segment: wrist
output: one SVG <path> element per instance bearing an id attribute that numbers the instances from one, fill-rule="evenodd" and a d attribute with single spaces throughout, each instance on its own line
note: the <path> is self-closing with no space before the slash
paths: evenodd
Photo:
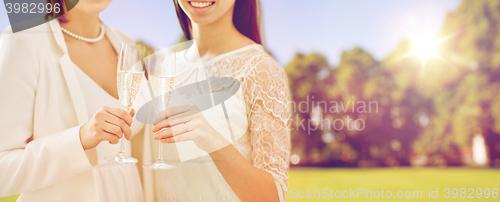
<path id="1" fill-rule="evenodd" d="M 210 142 L 212 143 L 212 147 L 210 148 L 215 148 L 211 151 L 217 151 L 222 149 L 226 147 L 231 144 L 226 138 L 216 131 L 214 131 L 215 135 L 214 134 L 215 139 L 214 137 Z"/>
<path id="2" fill-rule="evenodd" d="M 84 140 L 82 136 L 83 132 L 82 129 L 83 131 L 83 124 L 81 127 L 80 125 L 79 132 L 80 143 L 84 151 L 88 150 L 87 149 L 85 145 Z"/>
<path id="3" fill-rule="evenodd" d="M 232 146 L 232 145 L 228 144 L 230 145 L 226 145 L 218 149 L 211 152 L 209 152 L 209 154 L 214 161 L 227 161 L 230 156 L 230 155 L 228 156 L 229 151 Z"/>

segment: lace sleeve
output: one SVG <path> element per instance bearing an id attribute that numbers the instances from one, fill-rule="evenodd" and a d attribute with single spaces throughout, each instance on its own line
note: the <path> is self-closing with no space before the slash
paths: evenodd
<path id="1" fill-rule="evenodd" d="M 290 150 L 290 109 L 289 105 L 290 95 L 287 77 L 283 69 L 278 63 L 268 56 L 259 62 L 255 67 L 251 69 L 244 81 L 246 85 L 245 99 L 249 109 L 248 117 L 250 130 L 252 153 L 252 158 L 254 166 L 268 172 L 273 176 L 278 190 L 280 201 L 284 201 L 286 197 L 288 178 L 288 174 Z"/>

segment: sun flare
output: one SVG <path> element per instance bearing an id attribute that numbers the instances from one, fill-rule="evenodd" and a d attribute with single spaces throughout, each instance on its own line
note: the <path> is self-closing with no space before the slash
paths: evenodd
<path id="1" fill-rule="evenodd" d="M 423 58 L 428 58 L 432 56 L 437 56 L 437 48 L 438 44 L 437 40 L 424 40 L 415 44 L 415 48 L 414 51 L 415 53 Z"/>
<path id="2" fill-rule="evenodd" d="M 440 41 L 438 39 L 431 37 L 425 36 L 413 42 L 414 46 L 412 53 L 420 56 L 423 60 L 427 60 L 429 57 L 438 56 L 437 49 Z"/>

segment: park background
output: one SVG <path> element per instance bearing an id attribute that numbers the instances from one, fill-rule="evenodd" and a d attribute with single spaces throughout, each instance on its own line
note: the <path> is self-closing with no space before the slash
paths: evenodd
<path id="1" fill-rule="evenodd" d="M 431 200 L 443 201 L 442 191 L 439 199 L 428 199 L 428 189 L 461 188 L 500 189 L 500 0 L 337 0 L 333 1 L 261 0 L 264 46 L 284 68 L 288 75 L 295 105 L 292 120 L 292 151 L 289 187 L 304 191 L 320 191 L 325 188 L 341 191 L 359 188 L 396 191 L 423 191 L 422 201 Z M 134 0 L 115 1 L 101 15 L 104 22 L 126 32 L 136 39 L 156 49 L 176 44 L 182 36 L 172 2 L 167 0 L 135 1 Z M 0 27 L 7 27 L 9 23 L 6 12 L 0 12 Z M 317 194 L 315 199 L 301 199 L 288 197 L 289 201 L 319 200 Z M 493 197 L 477 199 L 478 194 L 475 199 L 460 199 L 496 201 Z M 344 199 L 359 201 L 391 199 L 361 199 Z M 16 200 L 13 196 L 0 201 Z"/>

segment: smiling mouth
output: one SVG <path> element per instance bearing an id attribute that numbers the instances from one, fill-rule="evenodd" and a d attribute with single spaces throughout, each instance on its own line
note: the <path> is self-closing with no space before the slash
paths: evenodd
<path id="1" fill-rule="evenodd" d="M 196 8 L 205 8 L 210 6 L 214 4 L 216 2 L 210 1 L 188 1 L 190 5 Z"/>

